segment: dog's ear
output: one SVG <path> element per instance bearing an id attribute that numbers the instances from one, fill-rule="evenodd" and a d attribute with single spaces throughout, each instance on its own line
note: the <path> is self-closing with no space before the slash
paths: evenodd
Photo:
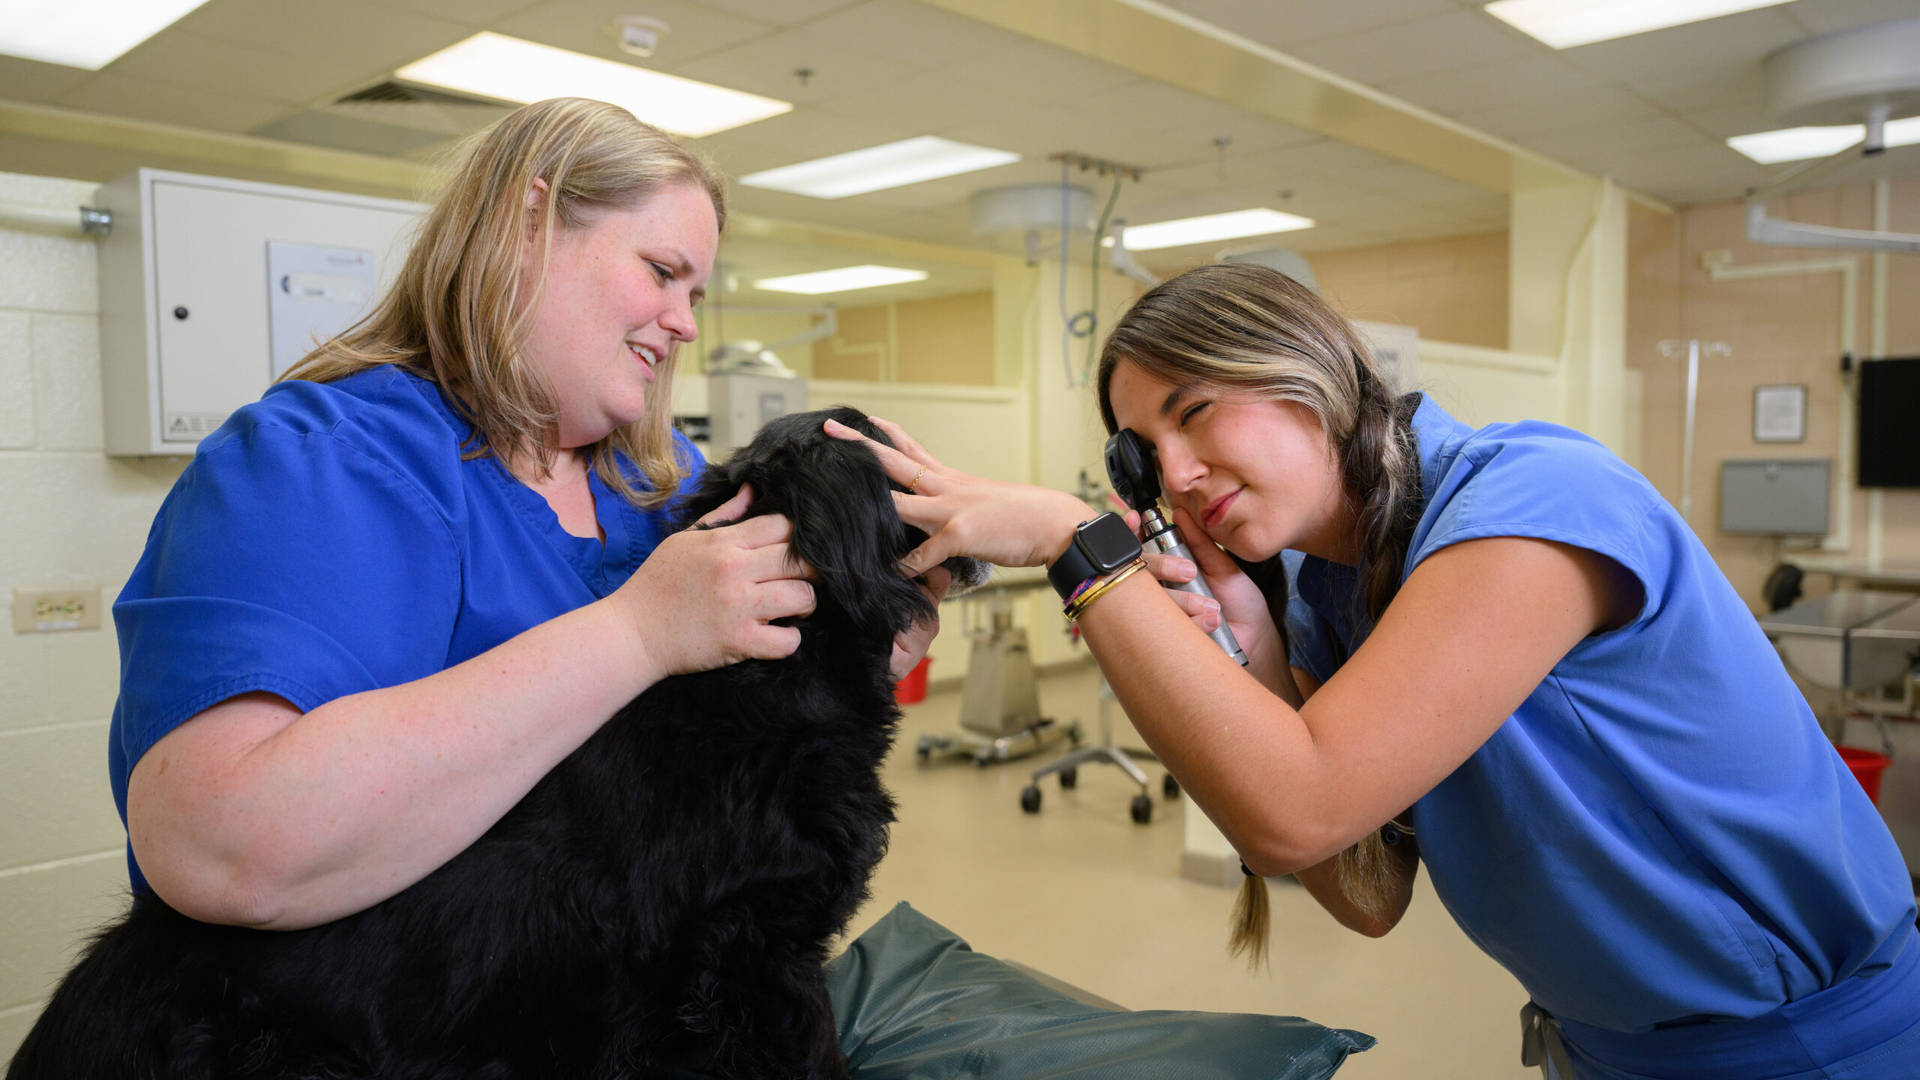
<path id="1" fill-rule="evenodd" d="M 816 594 L 823 609 L 837 608 L 861 631 L 890 637 L 906 629 L 914 620 L 932 615 L 932 606 L 918 586 L 903 574 L 897 560 L 916 544 L 894 508 L 890 485 L 876 456 L 865 445 L 820 435 L 816 419 L 814 433 L 795 449 L 796 471 L 779 479 L 786 489 L 782 511 L 793 521 L 793 553 L 817 572 Z"/>
<path id="2" fill-rule="evenodd" d="M 817 618 L 842 616 L 863 634 L 893 636 L 933 610 L 921 588 L 901 573 L 897 560 L 924 538 L 901 522 L 890 497 L 892 488 L 876 456 L 864 444 L 832 438 L 821 429 L 828 417 L 883 443 L 891 442 L 861 411 L 843 406 L 828 410 L 787 415 L 766 423 L 751 444 L 738 450 L 722 465 L 710 467 L 698 488 L 675 509 L 682 526 L 689 525 L 730 499 L 743 483 L 752 485 L 755 495 L 747 516 L 781 513 L 793 522 L 792 553 L 816 572 Z"/>

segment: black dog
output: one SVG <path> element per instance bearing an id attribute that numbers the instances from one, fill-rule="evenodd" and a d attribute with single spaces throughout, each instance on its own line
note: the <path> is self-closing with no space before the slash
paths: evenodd
<path id="1" fill-rule="evenodd" d="M 892 637 L 932 607 L 894 563 L 924 537 L 898 521 L 880 465 L 866 447 L 822 434 L 825 416 L 885 441 L 860 412 L 844 408 L 780 418 L 724 466 L 713 468 L 679 514 L 688 523 L 722 504 L 745 482 L 757 493 L 750 513 L 789 515 L 795 553 L 817 571 L 817 611 L 798 622 L 803 642 L 793 657 L 667 679 L 651 688 L 544 778 L 513 810 L 463 853 L 406 891 L 362 913 L 301 932 L 270 932 L 195 923 L 148 895 L 98 938 L 60 987 L 7 1070 L 8 1080 L 375 1078 L 382 1080 L 647 1077 L 702 1072 L 729 1078 L 846 1077 L 822 978 L 828 948 L 866 896 L 869 876 L 885 851 L 894 804 L 877 777 L 899 718 L 888 669 Z"/>

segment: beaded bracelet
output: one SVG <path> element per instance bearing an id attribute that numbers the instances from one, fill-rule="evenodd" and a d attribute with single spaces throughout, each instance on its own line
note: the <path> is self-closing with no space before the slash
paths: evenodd
<path id="1" fill-rule="evenodd" d="M 1136 558 L 1133 562 L 1111 575 L 1088 587 L 1083 586 L 1084 591 L 1079 591 L 1068 601 L 1063 610 L 1068 622 L 1073 622 L 1096 600 L 1106 592 L 1137 572 L 1145 568 L 1144 560 Z"/>

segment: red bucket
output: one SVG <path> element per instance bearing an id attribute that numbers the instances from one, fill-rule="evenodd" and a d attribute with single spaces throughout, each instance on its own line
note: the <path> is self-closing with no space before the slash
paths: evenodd
<path id="1" fill-rule="evenodd" d="M 1865 749 L 1843 745 L 1835 747 L 1872 802 L 1877 803 L 1883 772 L 1892 763 L 1889 755 Z"/>
<path id="2" fill-rule="evenodd" d="M 925 699 L 927 691 L 928 670 L 931 662 L 931 657 L 923 657 L 907 675 L 895 684 L 896 701 L 901 704 L 917 703 Z"/>

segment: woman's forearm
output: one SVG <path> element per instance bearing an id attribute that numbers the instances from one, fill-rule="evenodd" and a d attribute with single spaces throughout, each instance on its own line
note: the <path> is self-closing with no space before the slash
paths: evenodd
<path id="1" fill-rule="evenodd" d="M 476 658 L 418 681 L 335 699 L 303 715 L 280 699 L 257 695 L 217 705 L 161 739 L 136 766 L 129 787 L 128 820 L 133 849 L 156 892 L 189 915 L 208 920 L 284 929 L 313 925 L 364 909 L 420 879 L 476 840 L 552 768 L 655 679 L 625 615 L 602 600 L 530 629 Z"/>

